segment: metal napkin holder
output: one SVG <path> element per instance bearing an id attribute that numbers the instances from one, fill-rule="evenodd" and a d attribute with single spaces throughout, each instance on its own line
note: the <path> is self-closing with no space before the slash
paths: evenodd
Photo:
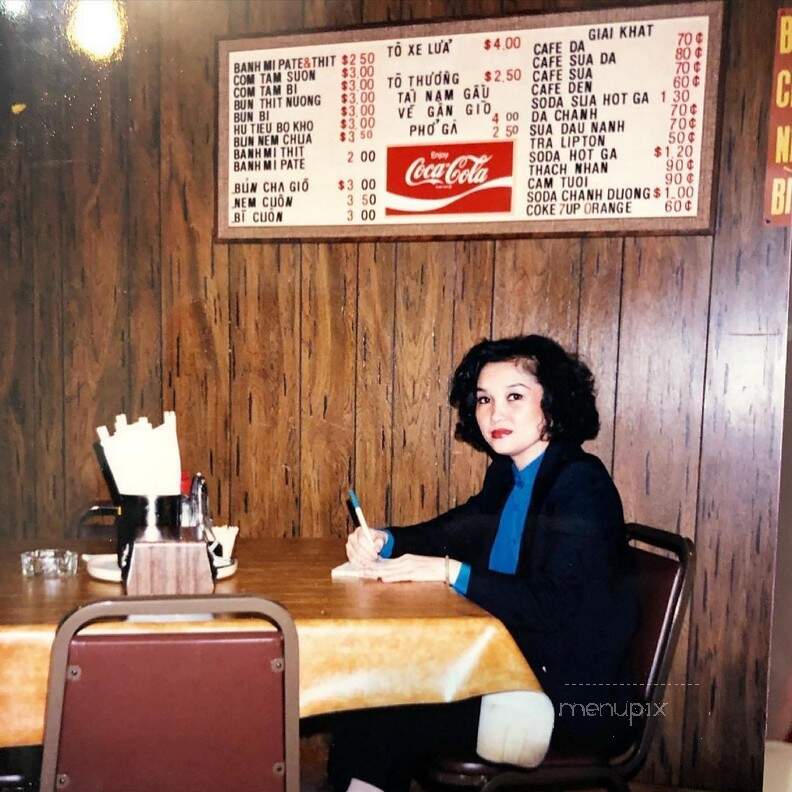
<path id="1" fill-rule="evenodd" d="M 205 594 L 214 592 L 215 571 L 206 540 L 212 540 L 205 481 L 199 473 L 193 480 L 193 486 L 187 502 L 186 519 L 182 517 L 184 500 L 182 495 L 151 496 L 121 495 L 118 516 L 116 523 L 118 534 L 118 558 L 126 593 L 134 596 L 185 594 Z"/>

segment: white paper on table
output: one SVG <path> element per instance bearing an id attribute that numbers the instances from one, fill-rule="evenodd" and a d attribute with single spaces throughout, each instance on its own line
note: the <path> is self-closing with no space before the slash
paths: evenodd
<path id="1" fill-rule="evenodd" d="M 377 568 L 365 568 L 357 567 L 348 561 L 335 567 L 331 571 L 331 579 L 377 579 L 379 574 Z"/>
<path id="2" fill-rule="evenodd" d="M 331 570 L 331 579 L 378 579 L 382 572 L 382 569 L 393 559 L 388 559 L 378 558 L 371 567 L 360 567 L 355 565 L 348 561 L 337 566 Z"/>

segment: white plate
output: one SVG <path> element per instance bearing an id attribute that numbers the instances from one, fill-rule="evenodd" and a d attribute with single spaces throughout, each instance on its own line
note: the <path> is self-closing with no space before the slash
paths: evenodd
<path id="1" fill-rule="evenodd" d="M 117 562 L 116 554 L 101 554 L 99 555 L 84 555 L 83 557 L 87 564 L 87 569 L 90 576 L 99 580 L 117 583 L 121 582 L 121 570 Z M 237 571 L 237 563 L 236 559 L 216 561 L 217 569 L 217 580 L 221 580 L 231 576 Z"/>

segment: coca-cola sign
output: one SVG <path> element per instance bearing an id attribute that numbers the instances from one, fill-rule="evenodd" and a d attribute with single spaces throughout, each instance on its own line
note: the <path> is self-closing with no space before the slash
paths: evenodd
<path id="1" fill-rule="evenodd" d="M 387 182 L 386 215 L 467 214 L 510 212 L 512 197 L 513 141 L 496 141 L 492 142 L 393 146 L 387 149 Z"/>
<path id="2" fill-rule="evenodd" d="M 428 183 L 439 185 L 472 184 L 482 184 L 489 180 L 489 169 L 485 166 L 493 159 L 491 155 L 474 156 L 470 155 L 460 155 L 453 160 L 444 162 L 426 162 L 425 157 L 419 157 L 412 162 L 405 175 L 405 183 L 411 187 Z"/>

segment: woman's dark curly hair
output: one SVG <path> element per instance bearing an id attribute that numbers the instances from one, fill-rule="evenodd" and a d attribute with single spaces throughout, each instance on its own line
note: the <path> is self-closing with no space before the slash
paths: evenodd
<path id="1" fill-rule="evenodd" d="M 589 368 L 573 354 L 568 353 L 552 339 L 537 334 L 494 340 L 482 340 L 468 351 L 454 373 L 450 394 L 450 405 L 458 410 L 459 419 L 456 428 L 456 437 L 480 450 L 493 453 L 481 434 L 475 414 L 477 382 L 482 368 L 488 363 L 506 361 L 524 362 L 543 388 L 541 406 L 545 420 L 544 438 L 548 440 L 564 440 L 579 443 L 597 436 L 600 425 L 596 407 L 594 378 Z"/>

